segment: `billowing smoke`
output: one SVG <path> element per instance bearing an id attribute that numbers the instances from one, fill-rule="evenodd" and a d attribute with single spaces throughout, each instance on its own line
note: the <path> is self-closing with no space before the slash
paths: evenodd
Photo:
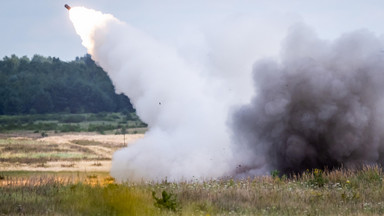
<path id="1" fill-rule="evenodd" d="M 186 61 L 172 48 L 162 44 L 134 27 L 119 21 L 111 15 L 103 14 L 86 8 L 71 8 L 70 15 L 77 32 L 81 37 L 84 45 L 95 60 L 99 64 L 108 72 L 118 91 L 122 91 L 128 95 L 137 111 L 138 116 L 150 126 L 144 138 L 129 146 L 116 152 L 113 157 L 111 174 L 119 180 L 139 180 L 143 179 L 160 180 L 166 178 L 173 180 L 223 176 L 230 171 L 231 152 L 230 139 L 226 124 L 229 100 L 221 95 L 221 89 L 216 87 L 218 83 L 208 82 L 202 71 Z"/>
<path id="2" fill-rule="evenodd" d="M 242 107 L 237 110 L 231 120 L 234 133 L 234 140 L 242 150 L 236 154 L 246 156 L 244 163 L 248 174 L 256 174 L 266 170 L 276 169 L 286 172 L 296 172 L 314 168 L 353 167 L 368 163 L 383 163 L 384 149 L 384 54 L 382 41 L 372 33 L 363 30 L 345 34 L 334 41 L 326 41 L 318 39 L 315 33 L 305 26 L 298 25 L 291 30 L 284 43 L 280 61 L 264 59 L 255 63 L 253 73 L 254 84 L 256 91 L 251 103 Z"/>
<path id="3" fill-rule="evenodd" d="M 106 70 L 114 83 L 117 90 L 129 96 L 140 118 L 150 126 L 143 139 L 115 153 L 112 162 L 111 174 L 119 180 L 160 180 L 166 178 L 172 180 L 213 178 L 231 175 L 244 176 L 264 174 L 273 169 L 278 169 L 284 172 L 300 171 L 309 168 L 337 167 L 342 165 L 348 167 L 366 163 L 382 163 L 384 148 L 383 133 L 384 125 L 383 106 L 384 54 L 381 40 L 368 31 L 359 31 L 347 34 L 334 41 L 322 41 L 307 27 L 300 26 L 293 28 L 285 40 L 279 60 L 267 59 L 256 62 L 253 71 L 254 86 L 250 85 L 252 70 L 246 71 L 250 57 L 243 54 L 254 54 L 251 49 L 243 53 L 238 49 L 236 55 L 224 52 L 222 56 L 213 54 L 200 62 L 193 62 L 174 48 L 164 44 L 135 28 L 118 20 L 111 15 L 79 7 L 70 9 L 70 17 L 85 46 L 96 62 Z M 245 48 L 247 41 L 236 40 Z M 216 39 L 213 46 L 222 50 Z"/>

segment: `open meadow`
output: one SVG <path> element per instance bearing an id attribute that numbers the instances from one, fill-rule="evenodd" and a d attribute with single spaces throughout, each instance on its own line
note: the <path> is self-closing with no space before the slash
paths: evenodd
<path id="1" fill-rule="evenodd" d="M 142 137 L 145 130 L 144 125 L 134 114 L 106 113 L 98 114 L 57 114 L 35 115 L 7 116 L 0 116 L 0 171 L 80 171 L 84 172 L 91 171 L 99 171 L 108 172 L 110 168 L 112 156 L 116 150 L 124 147 Z"/>
<path id="2" fill-rule="evenodd" d="M 221 179 L 193 180 L 178 182 L 169 182 L 165 180 L 161 182 L 116 182 L 109 174 L 113 152 L 143 137 L 144 128 L 129 128 L 123 131 L 117 126 L 121 116 L 114 114 L 115 120 L 94 122 L 77 122 L 82 131 L 62 132 L 48 129 L 18 130 L 14 128 L 7 130 L 3 120 L 3 130 L 0 136 L 0 215 L 198 215 L 363 215 L 384 215 L 384 175 L 380 166 L 368 166 L 358 170 L 349 170 L 341 169 L 330 171 L 317 169 L 290 176 L 282 175 L 276 170 L 267 175 L 254 178 L 236 179 L 229 177 Z M 95 132 L 86 131 L 88 125 L 117 125 L 114 129 Z M 50 124 L 48 119 L 42 122 L 19 123 L 23 128 L 28 124 L 39 125 Z M 63 125 L 72 123 L 60 123 L 57 119 L 54 123 Z M 107 113 L 103 118 L 111 115 Z"/>
<path id="3" fill-rule="evenodd" d="M 379 167 L 367 167 L 359 171 L 336 170 L 331 172 L 324 172 L 317 170 L 289 178 L 268 176 L 238 180 L 230 179 L 199 181 L 190 181 L 174 183 L 165 181 L 158 183 L 150 182 L 132 183 L 134 182 L 117 183 L 105 173 L 65 172 L 15 172 L 7 171 L 1 173 L 0 202 L 0 214 L 5 215 L 204 215 L 347 215 L 384 215 L 383 173 Z"/>
<path id="4" fill-rule="evenodd" d="M 64 134 L 55 134 L 40 138 L 22 137 L 18 136 L 14 137 L 6 137 L 0 138 L 0 170 L 5 171 L 80 171 L 84 172 L 91 171 L 99 171 L 108 172 L 110 168 L 113 152 L 140 138 L 144 134 L 108 135 L 103 135 L 91 133 L 69 133 Z"/>

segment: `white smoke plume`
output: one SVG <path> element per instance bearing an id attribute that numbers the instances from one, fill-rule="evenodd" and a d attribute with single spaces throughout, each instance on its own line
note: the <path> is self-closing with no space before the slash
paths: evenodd
<path id="1" fill-rule="evenodd" d="M 81 37 L 84 45 L 97 63 L 107 71 L 118 91 L 124 92 L 128 95 L 137 111 L 138 116 L 150 126 L 144 138 L 129 146 L 116 152 L 113 157 L 111 175 L 121 180 L 139 180 L 143 179 L 158 180 L 166 178 L 170 180 L 211 178 L 226 175 L 231 169 L 231 146 L 226 124 L 228 109 L 228 99 L 221 96 L 217 84 L 207 81 L 202 71 L 185 61 L 173 48 L 162 44 L 134 27 L 119 21 L 111 15 L 103 14 L 99 12 L 79 7 L 71 8 L 70 16 L 77 32 Z"/>
<path id="2" fill-rule="evenodd" d="M 334 41 L 325 41 L 318 38 L 314 32 L 307 27 L 299 25 L 292 29 L 286 39 L 282 50 L 280 62 L 272 60 L 261 60 L 254 65 L 254 79 L 256 94 L 251 103 L 238 109 L 232 118 L 235 142 L 244 149 L 237 154 L 248 156 L 244 163 L 247 168 L 248 175 L 256 174 L 263 170 L 277 169 L 286 173 L 297 172 L 313 168 L 356 167 L 369 163 L 383 163 L 384 149 L 384 57 L 382 40 L 369 31 L 363 30 L 345 34 Z"/>

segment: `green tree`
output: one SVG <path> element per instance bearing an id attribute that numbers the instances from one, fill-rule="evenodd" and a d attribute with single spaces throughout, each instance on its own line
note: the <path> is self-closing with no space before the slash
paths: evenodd
<path id="1" fill-rule="evenodd" d="M 54 57 L 46 57 L 39 55 L 34 55 L 31 60 L 25 56 L 19 58 L 13 54 L 11 57 L 4 57 L 0 64 L 0 114 L 14 114 L 45 113 L 64 112 L 69 111 L 73 113 L 91 112 L 95 113 L 100 112 L 113 112 L 127 110 L 130 112 L 134 111 L 132 106 L 128 97 L 123 94 L 116 94 L 115 89 L 107 73 L 92 60 L 90 54 L 83 57 L 77 57 L 75 61 L 66 62 Z"/>

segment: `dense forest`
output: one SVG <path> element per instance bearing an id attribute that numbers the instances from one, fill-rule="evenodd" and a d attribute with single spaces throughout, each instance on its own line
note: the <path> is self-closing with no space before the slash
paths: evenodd
<path id="1" fill-rule="evenodd" d="M 45 57 L 38 55 L 34 55 L 32 60 L 25 56 L 20 58 L 14 55 L 10 57 L 4 57 L 0 64 L 0 115 L 47 113 L 90 113 L 105 112 L 134 111 L 128 97 L 123 94 L 116 94 L 114 87 L 110 79 L 106 73 L 102 68 L 96 65 L 89 55 L 82 57 L 78 57 L 73 61 L 69 62 L 61 61 L 59 58 Z"/>

